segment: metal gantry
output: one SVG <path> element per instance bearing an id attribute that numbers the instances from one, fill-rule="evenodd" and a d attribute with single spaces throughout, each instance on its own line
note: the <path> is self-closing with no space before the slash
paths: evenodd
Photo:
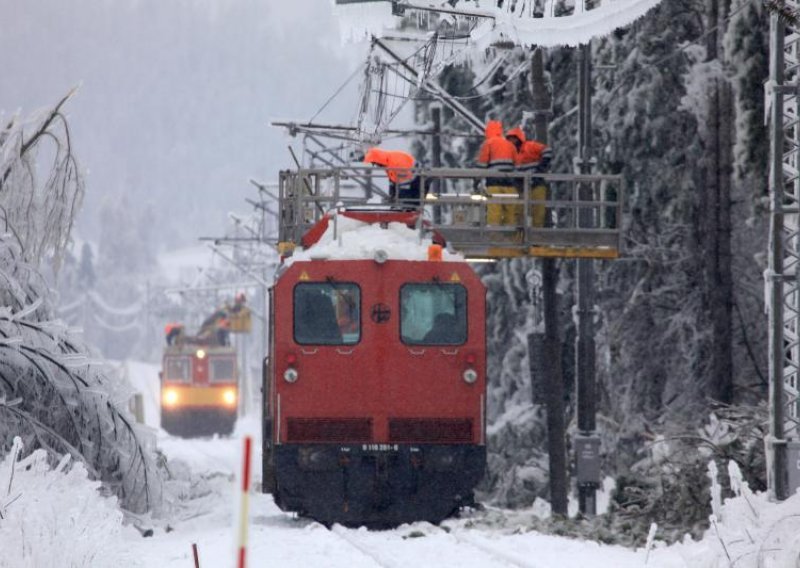
<path id="1" fill-rule="evenodd" d="M 800 36 L 797 29 L 773 14 L 770 29 L 770 78 L 767 84 L 767 97 L 770 125 L 770 152 L 771 156 L 769 178 L 770 204 L 769 264 L 765 277 L 768 294 L 769 338 L 770 422 L 768 473 L 770 490 L 778 500 L 788 497 L 790 490 L 790 470 L 797 470 L 797 463 L 787 459 L 787 451 L 797 444 L 798 432 L 798 376 L 800 372 L 800 269 L 800 225 L 797 218 L 800 213 L 800 126 L 798 120 L 798 76 L 800 61 Z M 786 0 L 787 7 L 797 14 L 798 3 L 792 0 Z"/>

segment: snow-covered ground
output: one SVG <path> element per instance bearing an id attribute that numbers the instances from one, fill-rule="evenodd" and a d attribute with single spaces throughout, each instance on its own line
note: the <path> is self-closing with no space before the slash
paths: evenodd
<path id="1" fill-rule="evenodd" d="M 712 528 L 701 542 L 688 541 L 667 547 L 655 541 L 649 550 L 635 550 L 533 532 L 531 518 L 541 517 L 547 506 L 538 501 L 528 510 L 509 511 L 491 508 L 466 513 L 439 526 L 421 522 L 381 532 L 335 526 L 330 530 L 316 522 L 279 511 L 270 496 L 252 491 L 249 522 L 249 565 L 292 567 L 322 566 L 333 568 L 435 566 L 439 568 L 519 567 L 536 568 L 714 568 L 731 565 L 740 568 L 796 568 L 800 546 L 800 495 L 778 505 L 750 492 L 734 465 L 727 473 L 737 497 L 721 503 L 718 484 L 714 484 Z M 122 373 L 144 397 L 144 420 L 156 435 L 161 452 L 165 455 L 170 478 L 166 488 L 167 502 L 163 517 L 125 523 L 115 499 L 103 496 L 80 463 L 72 468 L 66 461 L 53 472 L 41 452 L 19 451 L 26 458 L 12 470 L 10 456 L 0 462 L 0 568 L 93 566 L 193 567 L 192 545 L 197 544 L 201 567 L 234 566 L 234 534 L 244 434 L 254 436 L 253 476 L 254 488 L 260 487 L 260 430 L 257 418 L 240 420 L 233 436 L 198 439 L 178 439 L 158 429 L 158 365 L 130 361 L 121 364 Z M 142 529 L 153 527 L 153 536 L 142 537 Z M 711 477 L 720 477 L 712 468 Z"/>
<path id="2" fill-rule="evenodd" d="M 544 568 L 556 566 L 563 568 L 594 566 L 623 568 L 644 566 L 644 552 L 528 532 L 522 527 L 500 523 L 489 529 L 482 520 L 484 513 L 474 512 L 436 527 L 427 523 L 417 523 L 386 531 L 372 531 L 335 527 L 331 530 L 311 520 L 298 518 L 280 511 L 269 496 L 252 494 L 249 548 L 252 565 L 292 567 L 322 566 L 335 567 L 407 567 L 412 565 L 463 568 L 518 566 Z M 236 493 L 235 475 L 240 459 L 240 439 L 235 437 L 197 440 L 184 440 L 162 435 L 158 442 L 169 459 L 183 461 L 211 494 L 201 490 L 197 499 L 181 502 L 169 533 L 162 527 L 157 528 L 153 537 L 145 538 L 135 535 L 126 542 L 127 549 L 146 566 L 191 566 L 193 543 L 197 544 L 202 566 L 231 566 L 234 556 L 234 516 Z M 679 555 L 671 554 L 672 561 L 665 557 L 649 565 L 661 567 L 685 566 Z M 260 472 L 254 471 L 255 483 L 260 483 Z"/>
<path id="3" fill-rule="evenodd" d="M 727 555 L 740 558 L 735 566 L 789 567 L 797 564 L 789 561 L 758 564 L 759 558 L 795 540 L 793 529 L 776 530 L 774 522 L 800 508 L 800 497 L 781 505 L 770 504 L 762 497 L 745 492 L 742 497 L 730 500 L 721 508 L 719 527 L 700 542 L 688 542 L 668 547 L 656 543 L 650 552 L 531 532 L 524 520 L 534 515 L 534 511 L 472 511 L 460 518 L 447 521 L 439 527 L 422 522 L 385 531 L 371 531 L 334 526 L 332 531 L 311 520 L 298 518 L 280 511 L 269 496 L 253 492 L 250 521 L 249 558 L 253 566 L 309 567 L 407 567 L 474 568 L 518 566 L 532 568 L 639 568 L 643 567 L 670 568 L 728 566 Z M 183 460 L 192 472 L 192 477 L 200 486 L 196 498 L 181 503 L 170 525 L 170 533 L 161 526 L 150 539 L 126 532 L 125 549 L 144 566 L 191 566 L 193 543 L 197 544 L 202 566 L 233 566 L 234 550 L 235 472 L 240 462 L 240 438 L 183 440 L 161 435 L 160 445 L 169 458 Z M 260 473 L 255 467 L 255 483 L 260 483 Z M 768 543 L 772 549 L 758 550 Z M 792 547 L 781 553 L 786 558 Z"/>
<path id="4" fill-rule="evenodd" d="M 800 549 L 800 495 L 776 505 L 748 490 L 734 465 L 727 472 L 738 497 L 716 504 L 712 528 L 701 542 L 688 541 L 668 547 L 655 543 L 651 550 L 636 550 L 532 532 L 527 521 L 539 511 L 504 511 L 490 508 L 469 513 L 436 526 L 421 522 L 382 532 L 335 526 L 330 530 L 316 522 L 281 512 L 269 496 L 252 492 L 249 522 L 249 565 L 292 567 L 407 567 L 474 568 L 518 566 L 532 568 L 714 568 L 724 566 L 778 568 L 795 567 Z M 192 545 L 197 544 L 201 567 L 234 566 L 234 524 L 238 484 L 235 477 L 241 462 L 242 433 L 257 430 L 257 421 L 241 421 L 233 437 L 202 439 L 178 439 L 159 431 L 159 447 L 169 459 L 168 511 L 162 519 L 137 521 L 140 531 L 124 524 L 115 499 L 102 496 L 81 465 L 70 468 L 66 461 L 53 471 L 40 451 L 26 458 L 12 470 L 9 456 L 0 463 L 0 567 L 98 566 L 192 567 Z M 259 452 L 255 452 L 253 469 L 255 486 L 260 485 Z M 154 526 L 153 536 L 143 537 L 140 528 Z"/>
<path id="5" fill-rule="evenodd" d="M 0 463 L 0 567 L 98 566 L 185 567 L 193 565 L 192 544 L 198 547 L 201 567 L 234 566 L 234 527 L 239 496 L 237 478 L 242 462 L 242 435 L 254 436 L 253 481 L 249 522 L 249 566 L 397 567 L 482 568 L 486 567 L 571 568 L 714 568 L 723 566 L 777 568 L 795 567 L 800 549 L 800 495 L 780 504 L 769 503 L 765 496 L 751 493 L 734 465 L 727 472 L 736 497 L 721 504 L 718 484 L 714 484 L 712 528 L 701 542 L 688 541 L 667 547 L 655 541 L 648 549 L 636 550 L 538 533 L 530 530 L 532 517 L 541 517 L 546 506 L 539 502 L 527 510 L 508 511 L 491 508 L 466 513 L 439 526 L 421 522 L 382 532 L 336 526 L 330 530 L 316 522 L 279 511 L 271 497 L 257 492 L 260 482 L 260 447 L 258 419 L 240 420 L 233 436 L 183 440 L 169 435 L 155 426 L 158 415 L 158 366 L 128 361 L 122 366 L 135 389 L 145 394 L 145 417 L 155 432 L 169 472 L 166 509 L 160 518 L 125 523 L 115 499 L 102 496 L 81 465 L 70 468 L 66 461 L 53 472 L 40 451 L 28 456 L 12 469 L 10 456 Z M 143 537 L 142 530 L 153 526 L 153 536 Z M 720 477 L 712 468 L 711 477 Z"/>

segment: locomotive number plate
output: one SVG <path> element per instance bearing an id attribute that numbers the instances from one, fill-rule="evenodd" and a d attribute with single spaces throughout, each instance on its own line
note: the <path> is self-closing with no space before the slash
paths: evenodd
<path id="1" fill-rule="evenodd" d="M 378 451 L 385 452 L 394 451 L 398 451 L 399 447 L 397 444 L 362 444 L 362 451 Z"/>

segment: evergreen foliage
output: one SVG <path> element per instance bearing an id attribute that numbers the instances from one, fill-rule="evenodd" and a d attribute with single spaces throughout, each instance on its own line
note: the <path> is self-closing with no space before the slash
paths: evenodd
<path id="1" fill-rule="evenodd" d="M 641 524 L 643 539 L 651 520 L 677 528 L 682 523 L 699 527 L 707 520 L 706 497 L 699 497 L 708 456 L 696 449 L 705 444 L 695 436 L 667 446 L 669 459 L 646 461 L 648 441 L 697 431 L 719 393 L 717 380 L 732 382 L 731 396 L 742 417 L 761 415 L 748 405 L 765 398 L 766 326 L 761 288 L 767 238 L 764 202 L 768 145 L 763 120 L 763 82 L 767 74 L 766 16 L 761 5 L 736 0 L 719 8 L 723 16 L 709 23 L 706 1 L 680 0 L 663 3 L 634 24 L 593 43 L 593 143 L 598 172 L 620 174 L 625 178 L 624 256 L 621 260 L 596 262 L 596 329 L 599 400 L 598 426 L 603 443 L 604 472 L 623 480 L 616 517 Z M 526 337 L 537 330 L 540 308 L 532 291 L 539 271 L 536 261 L 514 259 L 480 269 L 488 289 L 489 393 L 488 401 L 490 472 L 485 490 L 499 505 L 529 506 L 536 496 L 547 496 L 544 413 L 536 398 L 536 377 L 530 377 Z M 576 64 L 572 49 L 556 49 L 546 53 L 554 104 L 549 143 L 556 153 L 552 172 L 571 172 L 576 151 Z M 519 123 L 532 108 L 527 69 L 498 94 L 462 100 L 480 117 L 500 118 L 508 128 Z M 712 160 L 714 128 L 726 128 L 711 121 L 716 89 L 732 86 L 733 168 L 729 175 Z M 559 289 L 564 378 L 570 392 L 574 378 L 572 317 L 574 262 L 561 261 Z M 753 484 L 763 486 L 763 449 L 733 450 L 734 444 L 715 457 L 733 452 Z M 475 76 L 468 70 L 453 66 L 439 80 L 454 95 L 475 94 L 468 84 Z M 479 142 L 457 140 L 444 148 L 448 165 L 468 165 Z M 709 175 L 729 183 L 730 214 L 714 205 L 720 196 L 707 194 Z M 678 519 L 666 511 L 681 507 L 668 501 L 678 487 L 695 487 L 697 495 L 686 493 L 683 503 L 697 502 Z M 732 274 L 731 298 L 714 297 L 714 289 L 726 269 Z M 713 355 L 729 349 L 732 376 L 719 378 L 721 359 Z M 531 55 L 518 48 L 505 64 L 504 74 Z M 720 306 L 732 314 L 727 336 L 720 322 Z M 720 34 L 716 56 L 707 50 L 712 33 Z M 752 429 L 750 420 L 736 427 L 742 436 Z M 728 238 L 708 227 L 722 227 L 731 224 Z M 635 491 L 648 495 L 646 503 L 636 504 Z M 446 114 L 453 130 L 465 126 Z M 724 247 L 729 244 L 732 252 L 725 267 Z M 418 117 L 426 116 L 423 103 L 418 105 Z M 502 83 L 500 73 L 491 82 Z"/>

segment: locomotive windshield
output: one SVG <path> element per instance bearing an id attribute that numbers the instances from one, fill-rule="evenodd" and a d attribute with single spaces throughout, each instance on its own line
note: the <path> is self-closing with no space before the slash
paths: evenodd
<path id="1" fill-rule="evenodd" d="M 210 360 L 210 375 L 209 377 L 211 382 L 229 382 L 234 380 L 235 376 L 234 370 L 235 366 L 233 357 L 212 357 Z"/>
<path id="2" fill-rule="evenodd" d="M 401 336 L 403 343 L 413 345 L 461 345 L 467 341 L 466 289 L 461 284 L 434 284 L 407 284 L 402 287 L 400 293 L 401 319 Z"/>
<path id="3" fill-rule="evenodd" d="M 191 378 L 190 369 L 191 371 L 191 362 L 189 357 L 167 357 L 165 360 L 165 379 L 172 381 L 176 381 L 189 382 Z"/>
<path id="4" fill-rule="evenodd" d="M 360 339 L 360 289 L 355 283 L 299 283 L 294 290 L 294 338 L 296 343 L 307 345 L 350 345 L 358 343 Z"/>

